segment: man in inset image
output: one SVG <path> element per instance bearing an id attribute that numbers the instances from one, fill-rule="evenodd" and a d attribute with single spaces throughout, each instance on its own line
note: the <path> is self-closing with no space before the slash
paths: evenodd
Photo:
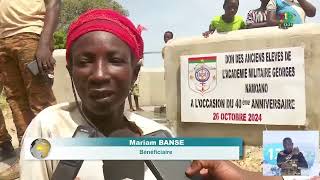
<path id="1" fill-rule="evenodd" d="M 301 168 L 308 168 L 308 165 L 306 160 L 305 159 L 303 154 L 299 151 L 298 147 L 293 147 L 293 143 L 291 138 L 287 137 L 283 139 L 283 144 L 284 150 L 279 152 L 277 156 L 277 164 L 280 169 L 281 167 L 281 175 L 301 175 Z"/>

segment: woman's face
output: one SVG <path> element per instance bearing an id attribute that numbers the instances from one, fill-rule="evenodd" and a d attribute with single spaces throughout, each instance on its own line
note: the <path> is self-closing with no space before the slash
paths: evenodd
<path id="1" fill-rule="evenodd" d="M 228 0 L 224 6 L 225 14 L 230 17 L 231 17 L 235 16 L 238 10 L 239 5 L 239 1 L 237 0 L 229 0 L 229 2 Z"/>
<path id="2" fill-rule="evenodd" d="M 128 45 L 114 35 L 110 33 L 102 31 L 93 31 L 95 32 L 90 32 L 82 36 L 73 44 L 72 51 L 72 67 L 70 71 L 74 81 L 75 87 L 85 109 L 96 116 L 101 116 L 110 114 L 111 112 L 122 108 L 132 83 L 137 77 L 138 71 L 136 71 L 136 61 L 132 58 L 131 51 Z"/>
<path id="3" fill-rule="evenodd" d="M 164 41 L 166 44 L 169 40 L 173 39 L 173 35 L 170 33 L 165 33 L 164 36 Z"/>

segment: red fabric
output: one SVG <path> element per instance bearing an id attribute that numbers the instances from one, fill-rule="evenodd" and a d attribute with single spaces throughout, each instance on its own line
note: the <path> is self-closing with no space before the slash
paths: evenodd
<path id="1" fill-rule="evenodd" d="M 66 53 L 67 65 L 69 61 L 71 48 L 73 43 L 80 37 L 85 34 L 89 32 L 96 31 L 104 31 L 109 32 L 113 34 L 126 43 L 131 49 L 136 58 L 137 61 L 143 58 L 144 43 L 140 33 L 134 25 L 129 19 L 117 12 L 112 10 L 106 9 L 93 9 L 95 10 L 90 10 L 83 14 L 79 16 L 79 18 L 73 22 L 71 24 L 68 30 L 67 37 L 66 49 Z"/>
<path id="2" fill-rule="evenodd" d="M 140 35 L 142 34 L 142 31 L 146 31 L 148 29 L 146 28 L 140 24 L 137 26 L 137 29 Z"/>

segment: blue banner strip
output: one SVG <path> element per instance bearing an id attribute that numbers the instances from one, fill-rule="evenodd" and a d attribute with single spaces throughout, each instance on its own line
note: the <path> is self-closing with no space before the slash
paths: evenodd
<path id="1" fill-rule="evenodd" d="M 52 146 L 134 146 L 132 147 L 139 146 L 151 146 L 156 147 L 154 146 L 169 147 L 173 147 L 204 146 L 238 146 L 240 151 L 239 153 L 242 158 L 243 154 L 243 140 L 240 138 L 189 138 L 191 137 L 183 138 L 162 138 L 150 137 L 128 138 L 117 138 L 111 137 L 113 138 L 64 138 L 48 139 Z"/>
<path id="2" fill-rule="evenodd" d="M 242 139 L 238 138 L 153 138 L 147 137 L 149 138 L 140 137 L 142 138 L 66 138 L 50 139 L 50 143 L 60 146 L 239 146 L 243 143 Z"/>

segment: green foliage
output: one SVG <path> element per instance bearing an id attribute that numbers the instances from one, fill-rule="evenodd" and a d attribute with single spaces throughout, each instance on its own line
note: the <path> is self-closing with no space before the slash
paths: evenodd
<path id="1" fill-rule="evenodd" d="M 113 0 L 63 0 L 63 3 L 60 16 L 60 20 L 59 29 L 55 32 L 54 36 L 55 44 L 55 49 L 58 49 L 65 48 L 66 37 L 66 33 L 70 23 L 80 15 L 88 10 L 96 8 L 106 8 L 115 10 L 123 14 L 124 15 L 128 16 L 128 11 L 123 8 L 120 4 Z"/>
<path id="2" fill-rule="evenodd" d="M 55 41 L 54 45 L 54 49 L 63 49 L 65 48 L 66 38 L 66 32 L 65 30 L 61 28 L 62 29 L 60 29 L 54 33 L 54 41 Z"/>

